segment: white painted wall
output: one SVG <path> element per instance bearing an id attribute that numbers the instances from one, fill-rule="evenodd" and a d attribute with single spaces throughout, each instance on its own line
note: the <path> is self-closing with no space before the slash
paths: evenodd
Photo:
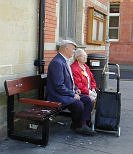
<path id="1" fill-rule="evenodd" d="M 37 51 L 37 15 L 38 1 L 36 0 L 0 0 L 0 80 L 2 80 L 8 77 L 12 76 L 14 77 L 24 75 L 33 74 L 35 71 L 34 67 L 33 62 L 36 57 Z M 0 92 L 3 91 L 2 81 L 1 83 L 0 81 Z"/>
<path id="2" fill-rule="evenodd" d="M 36 59 L 37 51 L 37 42 L 38 10 L 38 6 L 39 0 L 0 0 L 0 136 L 5 134 L 3 133 L 6 132 L 6 99 L 4 91 L 4 80 L 13 78 L 35 74 L 36 72 L 34 65 L 34 60 Z"/>

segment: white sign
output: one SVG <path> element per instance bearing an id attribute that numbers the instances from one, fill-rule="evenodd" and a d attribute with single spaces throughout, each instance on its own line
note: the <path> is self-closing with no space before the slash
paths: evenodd
<path id="1" fill-rule="evenodd" d="M 90 62 L 90 65 L 93 66 L 100 66 L 100 61 L 94 61 Z"/>

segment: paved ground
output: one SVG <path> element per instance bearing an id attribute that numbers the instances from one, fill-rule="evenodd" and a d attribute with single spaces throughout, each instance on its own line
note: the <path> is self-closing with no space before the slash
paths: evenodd
<path id="1" fill-rule="evenodd" d="M 66 126 L 62 126 L 57 124 L 52 125 L 51 130 L 49 143 L 47 147 L 41 147 L 31 144 L 19 141 L 17 141 L 9 139 L 5 139 L 5 140 L 0 142 L 0 154 L 31 154 L 84 154 L 133 154 L 133 121 L 132 123 L 133 115 L 133 80 L 121 80 L 120 83 L 120 87 L 122 95 L 122 99 L 121 104 L 122 104 L 121 111 L 121 136 L 117 137 L 113 134 L 101 133 L 97 133 L 97 135 L 93 137 L 86 136 L 82 136 L 77 134 L 74 134 L 69 128 L 69 118 L 67 118 L 63 121 L 66 123 Z"/>

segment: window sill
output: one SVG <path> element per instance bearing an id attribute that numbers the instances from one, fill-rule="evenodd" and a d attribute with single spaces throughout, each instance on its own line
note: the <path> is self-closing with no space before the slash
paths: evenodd
<path id="1" fill-rule="evenodd" d="M 105 42 L 97 41 L 91 41 L 93 42 L 89 42 L 88 45 L 97 45 L 102 46 L 100 45 L 105 45 Z"/>
<path id="2" fill-rule="evenodd" d="M 120 40 L 118 39 L 109 39 L 109 42 L 118 42 Z"/>

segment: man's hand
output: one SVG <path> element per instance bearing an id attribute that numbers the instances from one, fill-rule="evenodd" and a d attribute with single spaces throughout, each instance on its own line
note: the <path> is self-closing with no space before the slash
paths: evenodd
<path id="1" fill-rule="evenodd" d="M 74 99 L 80 100 L 80 96 L 77 94 L 75 94 Z"/>

